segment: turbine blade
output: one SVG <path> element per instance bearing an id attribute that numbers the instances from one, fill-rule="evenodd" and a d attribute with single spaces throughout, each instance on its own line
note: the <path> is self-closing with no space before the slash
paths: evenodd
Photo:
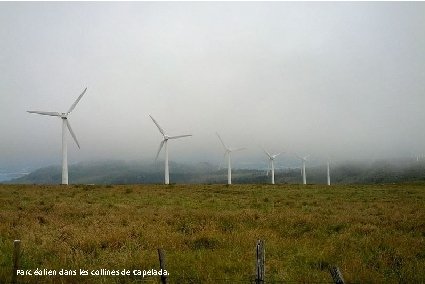
<path id="1" fill-rule="evenodd" d="M 159 148 L 157 152 L 155 160 L 157 160 L 158 157 L 161 151 L 164 144 L 165 140 L 162 140 L 159 146 Z"/>
<path id="2" fill-rule="evenodd" d="M 225 149 L 226 150 L 228 150 L 228 148 L 227 148 L 219 134 L 216 132 L 216 134 L 221 142 L 223 146 Z"/>
<path id="3" fill-rule="evenodd" d="M 154 118 L 150 115 L 149 115 L 150 117 L 157 127 L 162 135 L 165 136 L 165 132 L 160 126 Z"/>
<path id="4" fill-rule="evenodd" d="M 78 103 L 82 97 L 85 93 L 87 89 L 87 86 L 84 90 L 72 105 L 68 111 L 67 114 L 71 113 L 72 111 Z"/>
<path id="5" fill-rule="evenodd" d="M 231 151 L 234 152 L 244 150 L 247 148 L 243 147 L 242 148 L 238 148 Z"/>
<path id="6" fill-rule="evenodd" d="M 171 139 L 176 139 L 184 137 L 194 136 L 192 135 L 180 135 L 178 136 L 173 136 L 168 138 Z"/>
<path id="7" fill-rule="evenodd" d="M 310 158 L 310 155 L 306 155 L 308 156 L 303 157 L 303 160 L 306 160 L 309 156 Z"/>
<path id="8" fill-rule="evenodd" d="M 265 153 L 270 159 L 271 157 L 270 153 L 266 151 L 263 147 L 261 147 Z"/>
<path id="9" fill-rule="evenodd" d="M 33 113 L 43 115 L 53 116 L 60 117 L 61 115 L 60 113 L 56 112 L 52 112 L 36 111 L 26 111 L 29 113 Z"/>
<path id="10" fill-rule="evenodd" d="M 284 152 L 272 155 L 272 157 L 270 158 L 274 159 L 283 153 Z"/>
<path id="11" fill-rule="evenodd" d="M 218 168 L 220 171 L 221 167 L 221 166 L 223 162 L 225 159 L 227 153 L 228 153 L 226 150 L 223 156 L 223 160 L 220 160 L 219 168 Z"/>
<path id="12" fill-rule="evenodd" d="M 71 135 L 76 143 L 78 147 L 79 149 L 80 147 L 80 146 L 75 134 L 73 131 L 69 122 L 67 118 L 66 120 L 66 124 L 69 131 Z"/>

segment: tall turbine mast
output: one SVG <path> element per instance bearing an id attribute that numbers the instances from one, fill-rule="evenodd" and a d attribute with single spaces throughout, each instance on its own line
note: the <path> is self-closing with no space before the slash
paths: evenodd
<path id="1" fill-rule="evenodd" d="M 67 153 L 66 128 L 68 129 L 79 149 L 80 147 L 78 141 L 75 134 L 72 129 L 68 117 L 69 115 L 74 109 L 85 93 L 87 89 L 86 87 L 83 92 L 79 96 L 66 113 L 53 112 L 39 111 L 26 111 L 29 113 L 35 113 L 35 114 L 51 116 L 58 117 L 62 119 L 62 184 L 68 185 L 68 170 Z"/>
<path id="2" fill-rule="evenodd" d="M 165 167 L 164 180 L 165 184 L 169 185 L 169 171 L 168 144 L 168 140 L 173 139 L 177 139 L 179 138 L 193 136 L 190 134 L 185 135 L 171 136 L 167 135 L 163 129 L 154 118 L 150 115 L 149 115 L 152 120 L 157 127 L 159 131 L 163 136 L 163 139 L 160 143 L 159 148 L 157 152 L 155 160 L 157 160 L 158 156 L 164 146 L 165 150 Z"/>
<path id="3" fill-rule="evenodd" d="M 330 185 L 331 184 L 330 177 L 330 162 L 328 158 L 327 165 L 327 185 Z"/>

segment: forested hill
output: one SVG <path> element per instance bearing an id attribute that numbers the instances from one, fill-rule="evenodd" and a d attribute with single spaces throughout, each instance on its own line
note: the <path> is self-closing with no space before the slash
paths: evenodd
<path id="1" fill-rule="evenodd" d="M 69 166 L 69 181 L 74 184 L 125 184 L 162 183 L 164 179 L 163 162 L 151 163 L 116 161 L 80 163 Z M 371 163 L 344 163 L 331 165 L 331 180 L 333 184 L 368 183 L 388 183 L 425 181 L 425 161 L 399 161 L 395 162 L 379 161 Z M 218 170 L 217 166 L 207 163 L 201 163 L 193 165 L 179 164 L 170 162 L 170 182 L 175 183 L 227 183 L 227 169 Z M 36 170 L 27 175 L 4 183 L 25 184 L 59 184 L 61 180 L 61 166 L 52 166 Z M 265 170 L 249 170 L 233 169 L 232 174 L 232 183 L 268 183 L 270 179 Z M 302 179 L 299 168 L 276 169 L 275 176 L 276 183 L 301 183 Z M 326 165 L 306 168 L 307 178 L 307 183 L 320 184 L 326 183 Z"/>

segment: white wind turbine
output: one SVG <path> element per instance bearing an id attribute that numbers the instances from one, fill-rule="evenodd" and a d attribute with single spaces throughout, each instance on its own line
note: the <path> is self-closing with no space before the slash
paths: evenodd
<path id="1" fill-rule="evenodd" d="M 230 186 L 231 182 L 231 153 L 234 152 L 242 150 L 246 149 L 245 148 L 241 148 L 233 149 L 226 146 L 218 133 L 216 133 L 216 134 L 221 142 L 225 150 L 224 157 L 225 158 L 227 154 L 228 158 L 228 183 Z"/>
<path id="2" fill-rule="evenodd" d="M 81 148 L 74 133 L 71 127 L 68 119 L 68 115 L 73 111 L 77 104 L 85 93 L 87 89 L 86 87 L 84 90 L 76 100 L 71 106 L 67 113 L 62 113 L 56 112 L 34 111 L 26 111 L 29 113 L 33 113 L 43 115 L 53 116 L 58 117 L 62 119 L 62 184 L 68 185 L 68 172 L 67 153 L 66 130 L 67 127 L 71 135 L 79 148 Z"/>
<path id="3" fill-rule="evenodd" d="M 296 155 L 298 158 L 302 160 L 302 170 L 301 170 L 303 181 L 304 186 L 306 183 L 306 178 L 305 163 L 307 159 L 310 155 L 304 156 L 305 157 L 301 157 L 297 155 Z"/>
<path id="4" fill-rule="evenodd" d="M 328 158 L 327 165 L 327 185 L 330 185 L 331 184 L 330 177 L 330 161 Z"/>
<path id="5" fill-rule="evenodd" d="M 149 115 L 152 120 L 155 124 L 160 132 L 163 136 L 163 139 L 160 144 L 159 147 L 156 157 L 156 160 L 158 157 L 160 152 L 161 152 L 163 145 L 165 149 L 165 184 L 169 184 L 169 174 L 168 155 L 168 140 L 170 139 L 174 139 L 191 136 L 193 135 L 184 135 L 172 136 L 168 136 L 165 132 L 157 122 L 151 115 Z"/>
<path id="6" fill-rule="evenodd" d="M 274 159 L 282 153 L 280 153 L 272 155 L 263 148 L 263 150 L 265 153 L 269 158 L 269 167 L 267 172 L 267 176 L 271 168 L 271 183 L 274 184 L 275 184 L 274 175 Z"/>

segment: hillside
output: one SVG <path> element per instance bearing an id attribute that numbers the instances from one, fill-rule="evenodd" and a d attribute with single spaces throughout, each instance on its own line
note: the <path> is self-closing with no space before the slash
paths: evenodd
<path id="1" fill-rule="evenodd" d="M 69 167 L 69 179 L 74 184 L 148 184 L 163 183 L 163 162 L 145 163 L 138 161 L 129 162 L 123 161 L 106 161 L 102 162 L 78 163 Z M 412 182 L 425 181 L 425 161 L 417 162 L 398 160 L 396 161 L 378 161 L 370 163 L 353 163 L 347 162 L 331 166 L 331 179 L 333 184 L 362 184 Z M 227 169 L 218 170 L 216 166 L 208 163 L 201 163 L 193 165 L 179 164 L 170 162 L 170 178 L 172 183 L 199 184 L 227 183 Z M 61 180 L 61 169 L 58 165 L 39 169 L 25 176 L 3 183 L 20 184 L 59 184 Z M 270 179 L 266 174 L 266 170 L 240 169 L 233 169 L 232 174 L 233 183 L 249 184 L 258 183 L 268 183 Z M 294 168 L 276 169 L 275 176 L 276 183 L 283 183 L 296 184 L 301 182 L 300 169 Z M 307 182 L 311 184 L 326 184 L 326 165 L 313 167 L 307 167 Z"/>

